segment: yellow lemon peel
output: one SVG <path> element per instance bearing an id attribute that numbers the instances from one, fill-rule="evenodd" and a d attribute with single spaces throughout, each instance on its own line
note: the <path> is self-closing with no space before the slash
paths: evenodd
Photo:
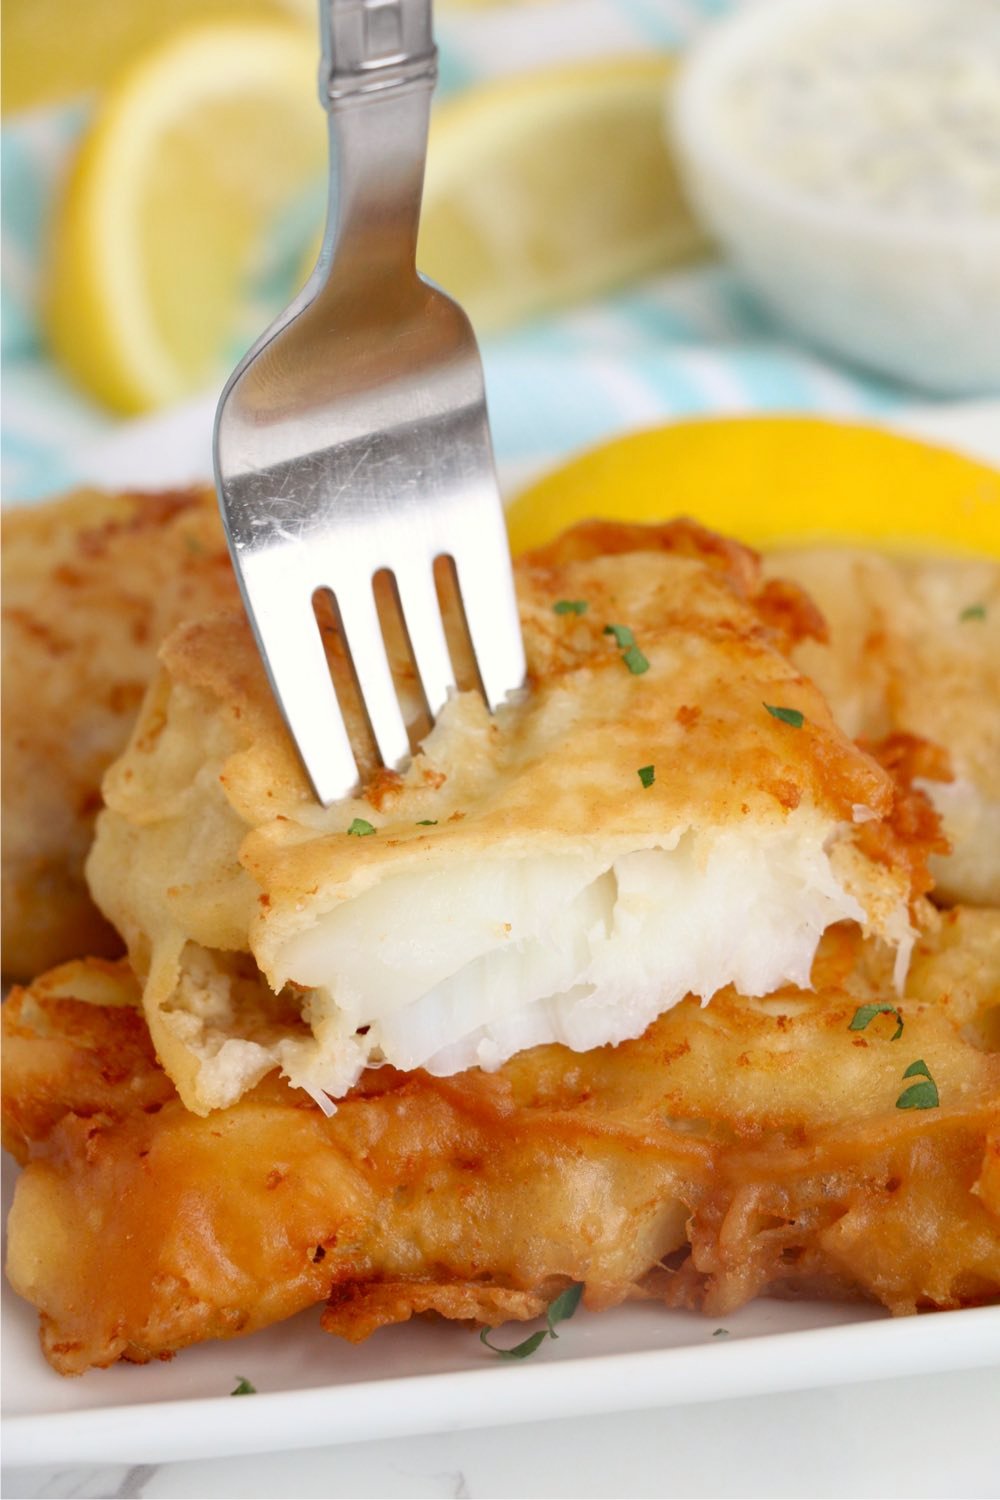
<path id="1" fill-rule="evenodd" d="M 874 544 L 895 550 L 939 550 L 1000 556 L 1000 471 L 942 447 L 861 424 L 807 417 L 752 416 L 689 420 L 627 435 L 588 451 L 524 489 L 508 508 L 508 528 L 515 553 L 540 545 L 574 522 L 597 517 L 648 523 L 681 513 L 755 545 L 767 547 L 831 540 Z"/>

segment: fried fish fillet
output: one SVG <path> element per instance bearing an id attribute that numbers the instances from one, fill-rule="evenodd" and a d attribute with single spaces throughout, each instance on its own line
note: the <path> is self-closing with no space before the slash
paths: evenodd
<path id="1" fill-rule="evenodd" d="M 689 998 L 657 1019 L 640 1038 L 580 1054 L 555 1044 L 523 1051 L 490 1074 L 474 1068 L 447 1079 L 384 1068 L 366 1073 L 332 1118 L 272 1074 L 233 1107 L 205 1118 L 187 1112 L 155 1058 L 125 963 L 69 964 L 15 994 L 4 1006 L 4 1139 L 23 1164 L 10 1222 L 8 1276 L 39 1310 L 45 1355 L 61 1373 L 166 1355 L 196 1341 L 245 1333 L 324 1301 L 323 1327 L 354 1341 L 418 1311 L 492 1323 L 533 1317 L 569 1282 L 583 1282 L 590 1308 L 642 1297 L 720 1317 L 760 1293 L 875 1299 L 896 1313 L 969 1305 L 1000 1295 L 1000 912 L 956 909 L 935 918 L 917 946 L 903 998 L 895 993 L 886 954 L 846 923 L 825 935 L 809 992 L 791 988 L 757 1001 L 724 989 L 706 1008 Z M 908 1065 L 920 1058 L 939 1092 L 936 1107 L 901 1108 Z M 898 1014 L 874 1014 L 863 1031 L 850 1028 L 864 1004 L 896 1006 Z M 246 958 L 228 958 L 240 985 L 262 987 Z"/>
<path id="2" fill-rule="evenodd" d="M 3 967 L 6 974 L 25 977 L 79 952 L 112 953 L 120 943 L 90 901 L 82 873 L 105 766 L 121 751 L 154 668 L 156 646 L 169 628 L 236 598 L 213 498 L 209 495 L 133 496 L 84 493 L 4 516 Z M 940 883 L 936 899 L 1000 901 L 997 867 L 1000 757 L 998 720 L 996 571 L 993 565 L 945 561 L 927 565 L 928 588 L 892 606 L 900 586 L 898 566 L 871 553 L 849 555 L 823 548 L 808 554 L 783 554 L 767 565 L 771 572 L 787 569 L 818 594 L 835 625 L 833 648 L 807 647 L 800 663 L 829 696 L 843 728 L 877 738 L 892 728 L 908 729 L 951 749 L 956 780 L 931 789 L 947 821 L 953 855 L 933 862 Z M 656 528 L 577 528 L 572 548 L 579 557 L 600 548 L 656 545 Z M 780 615 L 780 591 L 771 598 L 773 621 Z"/>
<path id="3" fill-rule="evenodd" d="M 371 1060 L 443 1075 L 473 1065 L 493 1068 L 522 1048 L 557 1041 L 579 1051 L 641 1035 L 653 1018 L 691 993 L 706 1000 L 729 983 L 752 997 L 790 982 L 805 986 L 822 931 L 850 917 L 895 948 L 901 976 L 912 939 L 907 904 L 928 885 L 924 861 L 937 829 L 907 839 L 894 834 L 898 789 L 888 773 L 838 731 L 820 694 L 782 652 L 790 631 L 820 626 L 795 590 L 763 587 L 753 554 L 685 522 L 656 529 L 659 550 L 607 550 L 590 558 L 523 557 L 515 567 L 529 664 L 529 689 L 492 718 L 472 691 L 453 696 L 406 773 L 375 772 L 359 797 L 317 807 L 279 717 L 242 614 L 182 627 L 164 645 L 162 664 L 126 752 L 110 771 L 88 875 L 98 904 L 128 942 L 156 1050 L 190 1110 L 226 1107 L 276 1065 L 315 1097 L 344 1095 Z M 307 1034 L 288 1036 L 264 1019 L 249 1032 L 215 952 L 251 952 L 276 995 L 298 994 Z"/>
<path id="4" fill-rule="evenodd" d="M 803 584 L 829 624 L 829 641 L 804 641 L 796 648 L 793 659 L 823 690 L 838 722 L 851 736 L 879 738 L 895 732 L 911 733 L 946 747 L 951 761 L 923 783 L 940 813 L 952 852 L 932 859 L 936 900 L 1000 905 L 1000 565 L 987 559 L 893 558 L 852 549 L 827 547 L 778 553 L 768 560 L 768 569 Z"/>
<path id="5" fill-rule="evenodd" d="M 123 748 L 155 666 L 156 651 L 164 635 L 181 620 L 235 602 L 237 596 L 213 496 L 208 493 L 120 495 L 80 492 L 53 504 L 6 512 L 2 523 L 3 652 L 2 829 L 3 971 L 10 976 L 27 976 L 80 953 L 106 954 L 121 951 L 121 943 L 93 906 L 82 875 L 106 767 Z"/>

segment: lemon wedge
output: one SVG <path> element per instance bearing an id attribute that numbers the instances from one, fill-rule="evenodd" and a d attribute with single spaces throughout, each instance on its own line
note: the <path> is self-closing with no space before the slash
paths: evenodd
<path id="1" fill-rule="evenodd" d="M 749 417 L 684 421 L 616 439 L 581 455 L 523 491 L 508 508 L 508 528 L 515 553 L 543 544 L 567 526 L 592 517 L 647 523 L 682 514 L 755 545 L 770 546 L 831 540 L 874 543 L 897 550 L 932 549 L 1000 556 L 1000 471 L 946 449 L 864 425 L 805 417 Z"/>
<path id="2" fill-rule="evenodd" d="M 67 99 L 104 87 L 123 66 L 183 24 L 237 16 L 249 21 L 261 17 L 289 16 L 316 29 L 316 0 L 154 0 L 9 0 L 5 0 L 3 47 L 0 56 L 0 93 L 5 113 Z"/>
<path id="3" fill-rule="evenodd" d="M 479 330 L 494 330 L 619 285 L 631 278 L 696 254 L 703 241 L 683 200 L 663 128 L 664 94 L 674 66 L 669 56 L 641 56 L 541 70 L 476 88 L 438 107 L 432 123 L 418 256 L 419 269 L 461 302 Z"/>
<path id="4" fill-rule="evenodd" d="M 71 174 L 55 234 L 48 312 L 53 352 L 88 391 L 119 411 L 137 412 L 175 400 L 219 378 L 264 325 L 265 317 L 247 318 L 248 286 L 276 224 L 286 223 L 322 179 L 326 148 L 325 118 L 316 98 L 317 48 L 313 30 L 282 21 L 231 21 L 187 28 L 159 44 L 120 75 L 98 112 Z"/>

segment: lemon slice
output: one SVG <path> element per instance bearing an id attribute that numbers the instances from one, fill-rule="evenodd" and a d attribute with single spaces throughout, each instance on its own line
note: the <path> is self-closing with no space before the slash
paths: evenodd
<path id="1" fill-rule="evenodd" d="M 66 99 L 105 86 L 121 67 L 184 23 L 213 21 L 228 16 L 252 20 L 258 17 L 291 16 L 315 28 L 316 0 L 154 0 L 9 0 L 3 6 L 3 47 L 0 56 L 0 89 L 5 113 Z"/>
<path id="2" fill-rule="evenodd" d="M 50 334 L 55 354 L 90 392 L 121 412 L 138 412 L 176 399 L 215 380 L 264 323 L 245 329 L 247 283 L 269 231 L 292 213 L 304 193 L 322 178 L 326 149 L 325 117 L 316 97 L 317 48 L 312 29 L 278 21 L 232 22 L 189 28 L 167 39 L 122 74 L 101 108 L 74 167 L 56 230 L 49 302 Z"/>
<path id="3" fill-rule="evenodd" d="M 634 277 L 691 256 L 703 241 L 684 203 L 663 129 L 663 96 L 674 65 L 669 57 L 643 56 L 543 70 L 477 88 L 439 107 L 432 124 L 418 257 L 418 267 L 459 301 L 479 329 L 491 330 L 614 287 Z"/>
<path id="4" fill-rule="evenodd" d="M 945 449 L 867 426 L 810 418 L 763 416 L 687 421 L 625 436 L 583 454 L 522 492 L 508 509 L 508 528 L 515 553 L 545 543 L 567 526 L 592 517 L 645 523 L 684 514 L 755 545 L 769 546 L 829 540 L 876 543 L 896 549 L 938 549 L 1000 556 L 1000 471 Z"/>

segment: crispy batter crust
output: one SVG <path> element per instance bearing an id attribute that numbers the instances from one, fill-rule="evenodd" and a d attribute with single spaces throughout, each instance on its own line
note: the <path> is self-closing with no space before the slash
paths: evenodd
<path id="1" fill-rule="evenodd" d="M 889 735 L 911 736 L 943 746 L 948 757 L 914 771 L 927 782 L 952 847 L 949 855 L 938 854 L 931 862 L 936 901 L 1000 905 L 1000 566 L 989 558 L 893 558 L 869 551 L 831 547 L 774 553 L 764 564 L 767 572 L 794 579 L 816 602 L 830 625 L 829 641 L 799 641 L 792 659 L 821 687 L 840 725 L 852 736 L 880 740 Z"/>
<path id="2" fill-rule="evenodd" d="M 829 638 L 826 621 L 806 591 L 793 581 L 778 577 L 765 580 L 761 575 L 762 556 L 745 544 L 708 529 L 690 518 L 682 517 L 654 525 L 593 520 L 578 523 L 529 555 L 537 567 L 561 568 L 567 563 L 632 552 L 661 551 L 707 564 L 743 601 L 750 602 L 783 651 L 808 638 L 825 644 Z"/>
<path id="3" fill-rule="evenodd" d="M 354 1341 L 416 1312 L 490 1323 L 531 1317 L 569 1281 L 583 1281 L 591 1308 L 647 1297 L 721 1316 L 757 1294 L 836 1295 L 877 1300 L 896 1313 L 981 1302 L 1000 1291 L 1000 913 L 954 911 L 922 938 L 901 1008 L 905 1035 L 892 1042 L 895 1016 L 877 1016 L 862 1033 L 848 1029 L 858 1003 L 881 998 L 897 1004 L 881 955 L 846 927 L 829 933 L 815 968 L 816 993 L 789 991 L 755 1002 L 725 992 L 704 1009 L 689 1000 L 659 1019 L 640 1040 L 579 1055 L 553 1045 L 522 1053 L 491 1076 L 474 1070 L 444 1080 L 383 1069 L 367 1074 L 331 1120 L 272 1077 L 232 1109 L 201 1119 L 184 1110 L 154 1058 L 132 1009 L 133 983 L 123 969 L 72 964 L 4 1005 L 6 1140 L 25 1163 L 11 1220 L 9 1274 L 16 1288 L 40 1309 L 44 1352 L 60 1372 L 163 1356 L 201 1339 L 248 1332 L 322 1301 L 324 1327 Z M 898 1110 L 904 1068 L 917 1057 L 926 1060 L 941 1093 L 938 1109 Z"/>
<path id="4" fill-rule="evenodd" d="M 932 855 L 949 855 L 952 845 L 942 831 L 940 819 L 927 793 L 916 783 L 919 778 L 930 776 L 936 780 L 950 780 L 949 757 L 941 748 L 913 735 L 897 732 L 880 741 L 859 740 L 859 744 L 893 775 L 895 792 L 892 810 L 887 820 L 862 823 L 857 840 L 867 856 L 891 869 L 904 865 L 909 867 L 911 893 L 921 896 L 933 889 L 935 882 L 930 867 Z"/>
<path id="5" fill-rule="evenodd" d="M 166 632 L 183 619 L 235 603 L 237 597 L 214 498 L 206 491 L 153 495 L 79 493 L 53 504 L 6 512 L 3 521 L 3 829 L 2 890 L 4 913 L 2 962 L 5 975 L 24 977 L 84 952 L 109 955 L 121 950 L 121 941 L 93 906 L 82 873 L 101 799 L 100 780 L 109 763 L 123 749 L 155 666 L 157 648 Z"/>

